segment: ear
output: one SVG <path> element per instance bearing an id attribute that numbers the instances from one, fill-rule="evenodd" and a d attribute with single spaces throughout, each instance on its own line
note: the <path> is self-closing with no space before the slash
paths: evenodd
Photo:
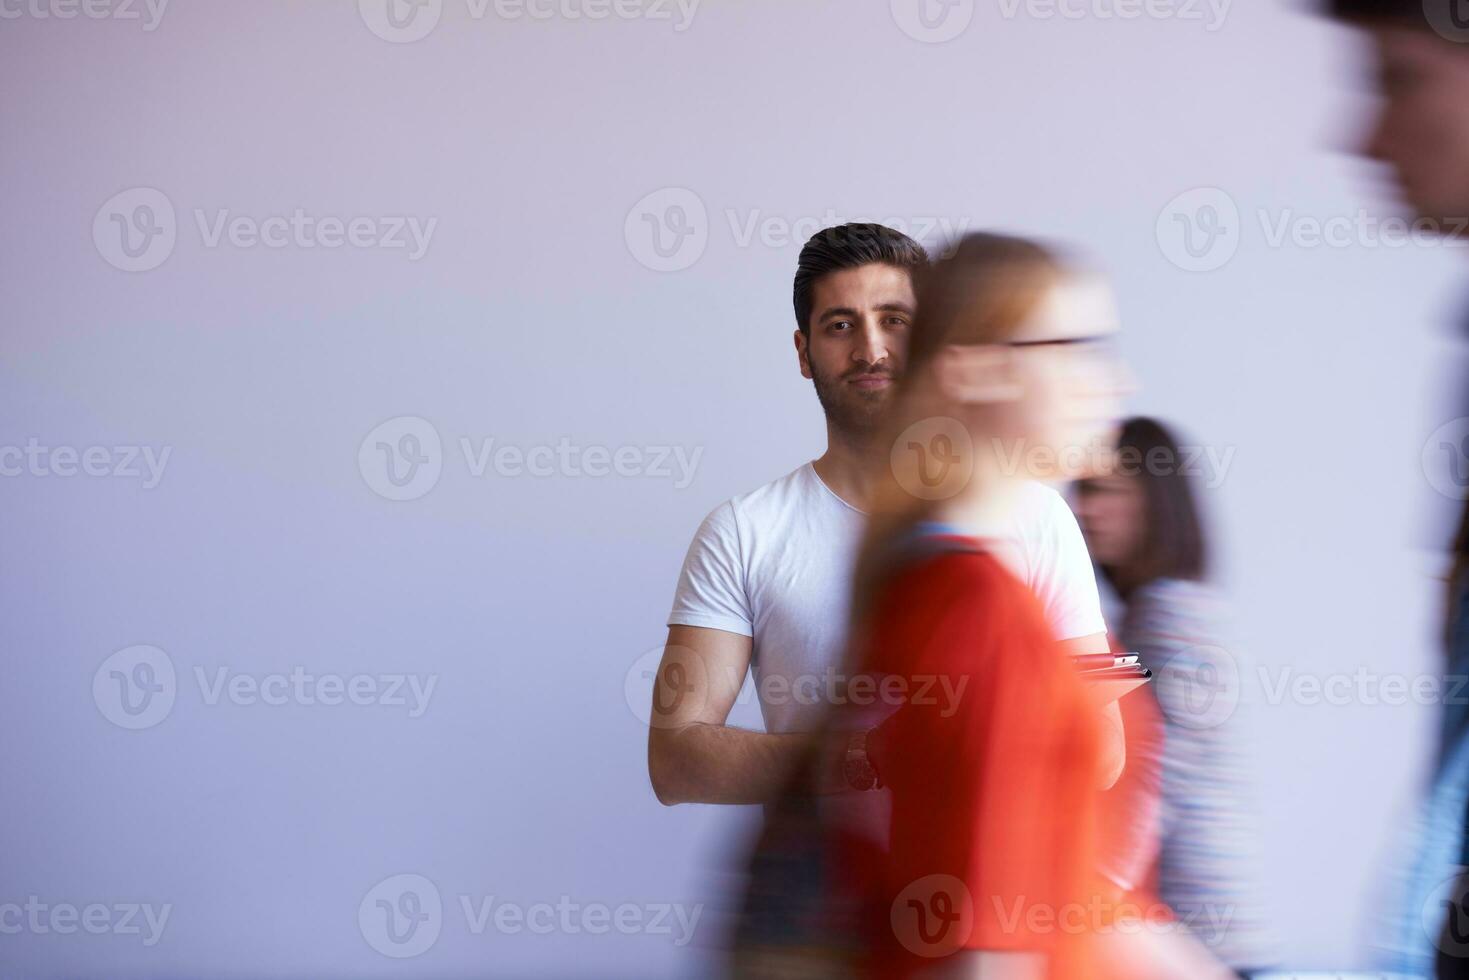
<path id="1" fill-rule="evenodd" d="M 1012 350 L 998 345 L 956 345 L 945 346 L 935 358 L 935 377 L 941 393 L 949 400 L 964 404 L 994 404 L 1018 400 L 1023 392 L 1015 373 L 1015 363 Z"/>
<path id="2" fill-rule="evenodd" d="M 807 379 L 812 379 L 813 376 L 810 369 L 809 352 L 809 340 L 799 328 L 794 331 L 794 341 L 802 376 Z"/>

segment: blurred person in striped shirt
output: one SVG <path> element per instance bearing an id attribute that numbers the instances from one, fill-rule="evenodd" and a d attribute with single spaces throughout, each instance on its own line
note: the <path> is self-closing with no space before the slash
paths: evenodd
<path id="1" fill-rule="evenodd" d="M 1154 681 L 1143 690 L 1155 698 L 1165 726 L 1161 744 L 1161 828 L 1155 871 L 1157 894 L 1219 959 L 1244 976 L 1278 962 L 1275 943 L 1260 896 L 1260 868 L 1252 781 L 1241 741 L 1239 665 L 1227 644 L 1223 599 L 1207 581 L 1207 550 L 1204 529 L 1191 481 L 1193 465 L 1170 430 L 1153 419 L 1133 418 L 1123 423 L 1111 472 L 1077 482 L 1076 512 L 1098 569 L 1125 606 L 1118 638 L 1123 650 L 1137 653 L 1154 672 Z"/>

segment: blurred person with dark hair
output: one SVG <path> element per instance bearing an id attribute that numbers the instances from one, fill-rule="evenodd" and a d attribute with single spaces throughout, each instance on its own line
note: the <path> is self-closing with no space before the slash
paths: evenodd
<path id="1" fill-rule="evenodd" d="M 869 731 L 869 750 L 890 796 L 890 809 L 873 802 L 877 831 L 796 780 L 775 808 L 751 865 L 751 885 L 735 939 L 734 973 L 741 977 L 947 976 L 1005 980 L 1086 977 L 1208 977 L 1228 974 L 1150 903 L 1106 874 L 1109 832 L 1132 825 L 1108 819 L 1104 800 L 1113 777 L 1103 751 L 1107 694 L 1083 680 L 1033 591 L 1013 572 L 1007 530 L 1035 481 L 1073 478 L 1078 447 L 1108 444 L 1127 381 L 1107 341 L 1118 327 L 1109 289 L 1026 239 L 978 234 L 964 238 L 951 256 L 921 275 L 908 363 L 879 444 L 893 449 L 874 464 L 869 518 L 854 576 L 850 654 L 854 679 L 906 693 L 899 703 L 849 701 L 835 709 L 826 726 L 836 732 Z"/>
<path id="2" fill-rule="evenodd" d="M 665 650 L 655 683 L 648 754 L 651 783 L 662 803 L 764 803 L 774 798 L 821 729 L 832 691 L 840 686 L 852 567 L 874 485 L 872 471 L 889 457 L 879 435 L 907 362 L 909 337 L 917 306 L 912 278 L 927 266 L 927 254 L 915 240 L 883 225 L 849 223 L 814 234 L 800 253 L 792 290 L 796 327 L 792 334 L 798 369 L 812 383 L 825 416 L 827 443 L 824 454 L 787 475 L 719 505 L 703 522 L 689 547 L 676 590 Z M 1050 627 L 1077 653 L 1105 653 L 1108 641 L 1094 571 L 1074 516 L 1057 490 L 1036 483 L 1020 490 L 1002 535 L 1014 571 L 1039 598 Z M 868 791 L 878 785 L 862 732 L 826 735 L 813 777 L 825 792 Z M 747 673 L 753 673 L 766 732 L 750 731 L 726 724 Z M 1114 779 L 1124 766 L 1120 717 L 1112 710 L 1106 750 Z"/>
<path id="3" fill-rule="evenodd" d="M 1469 20 L 1459 0 L 1321 0 L 1326 14 L 1365 31 L 1371 41 L 1379 103 L 1363 152 L 1389 166 L 1401 196 L 1417 217 L 1436 226 L 1445 238 L 1462 239 L 1469 222 Z M 1417 829 L 1417 856 L 1402 871 L 1401 893 L 1389 909 L 1388 935 L 1376 940 L 1386 953 L 1385 968 L 1414 975 L 1469 976 L 1469 881 L 1463 872 L 1469 865 L 1469 816 L 1469 710 L 1460 697 L 1444 704 L 1436 763 Z M 1447 593 L 1445 691 L 1458 691 L 1458 679 L 1469 675 L 1469 512 L 1467 508 L 1455 540 Z"/>
<path id="4" fill-rule="evenodd" d="M 1156 871 L 1157 893 L 1218 958 L 1243 975 L 1274 964 L 1278 958 L 1261 900 L 1259 852 L 1252 786 L 1241 743 L 1238 690 L 1220 686 L 1237 664 L 1225 645 L 1223 600 L 1207 582 L 1208 554 L 1203 524 L 1178 440 L 1166 427 L 1150 418 L 1133 418 L 1123 423 L 1111 471 L 1078 482 L 1075 508 L 1094 560 L 1126 608 L 1118 635 L 1123 649 L 1137 653 L 1156 675 L 1145 691 L 1155 699 L 1166 728 L 1161 744 L 1162 816 Z"/>

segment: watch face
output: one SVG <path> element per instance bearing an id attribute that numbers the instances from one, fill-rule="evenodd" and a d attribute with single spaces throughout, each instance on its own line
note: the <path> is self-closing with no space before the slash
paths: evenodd
<path id="1" fill-rule="evenodd" d="M 863 755 L 850 754 L 845 762 L 845 776 L 849 786 L 855 790 L 864 791 L 872 789 L 876 782 L 876 772 Z"/>

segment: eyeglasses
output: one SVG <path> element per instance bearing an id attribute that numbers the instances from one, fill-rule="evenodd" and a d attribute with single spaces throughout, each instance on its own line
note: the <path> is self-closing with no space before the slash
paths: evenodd
<path id="1" fill-rule="evenodd" d="M 1082 345 L 1086 345 L 1091 349 L 1110 353 L 1115 352 L 1115 339 L 1109 335 L 1088 335 L 1083 336 L 1033 340 L 1012 340 L 1006 342 L 1006 346 L 1021 348 L 1050 347 L 1076 347 Z"/>
<path id="2" fill-rule="evenodd" d="M 1013 340 L 1005 342 L 1006 346 L 1019 350 L 1038 349 L 1053 349 L 1065 353 L 1067 363 L 1072 369 L 1087 371 L 1116 369 L 1123 361 L 1117 337 L 1112 334 L 1102 334 L 1034 340 Z"/>

